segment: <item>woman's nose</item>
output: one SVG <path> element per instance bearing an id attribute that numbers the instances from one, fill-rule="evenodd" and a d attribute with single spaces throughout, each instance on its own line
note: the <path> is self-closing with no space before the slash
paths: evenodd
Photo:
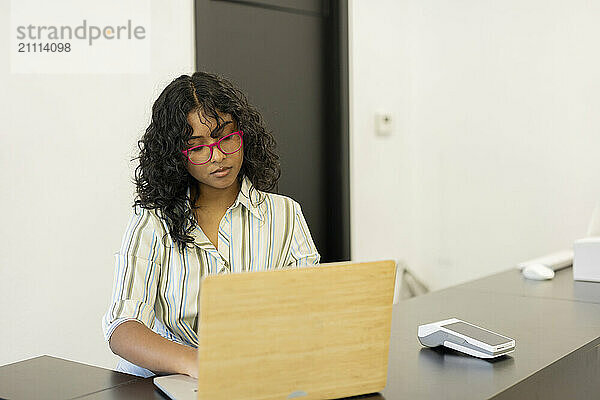
<path id="1" fill-rule="evenodd" d="M 215 162 L 219 162 L 223 160 L 226 156 L 216 145 L 213 149 L 213 154 L 212 161 Z"/>

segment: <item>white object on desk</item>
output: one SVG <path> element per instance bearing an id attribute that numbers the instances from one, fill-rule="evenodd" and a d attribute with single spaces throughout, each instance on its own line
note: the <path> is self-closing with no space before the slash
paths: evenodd
<path id="1" fill-rule="evenodd" d="M 574 251 L 573 276 L 574 280 L 585 281 L 600 282 L 600 236 L 581 239 L 574 242 Z"/>
<path id="2" fill-rule="evenodd" d="M 598 202 L 592 215 L 586 238 L 575 241 L 573 247 L 574 252 L 573 275 L 574 280 L 585 281 L 600 282 L 600 202 Z"/>
<path id="3" fill-rule="evenodd" d="M 517 264 L 517 267 L 522 270 L 527 266 L 533 264 L 542 264 L 554 271 L 571 266 L 573 262 L 573 250 L 569 249 L 553 253 L 540 257 L 530 260 L 522 262 Z"/>
<path id="4" fill-rule="evenodd" d="M 528 264 L 522 269 L 522 273 L 525 278 L 533 280 L 546 280 L 553 279 L 555 275 L 555 271 L 544 264 L 536 263 L 534 264 Z"/>

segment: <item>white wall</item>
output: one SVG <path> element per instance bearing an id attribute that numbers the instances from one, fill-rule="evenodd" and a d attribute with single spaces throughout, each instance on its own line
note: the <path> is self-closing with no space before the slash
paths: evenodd
<path id="1" fill-rule="evenodd" d="M 149 121 L 151 105 L 165 85 L 180 74 L 192 72 L 194 63 L 193 30 L 193 1 L 173 2 L 165 0 L 153 0 L 151 6 L 151 70 L 150 74 L 60 75 L 11 75 L 7 56 L 3 57 L 0 67 L 0 118 L 2 125 L 0 136 L 0 177 L 3 187 L 0 197 L 3 221 L 0 231 L 0 325 L 0 365 L 43 354 L 48 354 L 113 368 L 115 359 L 102 337 L 101 318 L 108 305 L 112 283 L 114 252 L 118 249 L 130 211 L 134 188 L 131 182 L 133 165 L 128 161 L 135 155 L 136 143 Z M 9 26 L 9 1 L 0 3 L 0 27 Z M 0 39 L 0 53 L 8 56 L 8 36 L 3 34 Z M 91 16 L 101 4 L 90 1 L 88 9 Z"/>
<path id="2" fill-rule="evenodd" d="M 351 101 L 351 202 L 353 259 L 391 258 L 404 260 L 433 290 L 507 269 L 521 261 L 571 246 L 573 240 L 584 236 L 595 203 L 600 198 L 600 62 L 596 41 L 600 34 L 600 3 L 580 0 L 567 2 L 556 0 L 478 0 L 458 1 L 424 0 L 401 1 L 393 0 L 350 0 Z M 374 135 L 374 111 L 387 109 L 394 115 L 395 131 L 389 138 Z"/>

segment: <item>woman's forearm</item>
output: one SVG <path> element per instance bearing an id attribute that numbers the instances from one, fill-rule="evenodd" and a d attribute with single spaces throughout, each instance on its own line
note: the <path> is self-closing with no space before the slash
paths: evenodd
<path id="1" fill-rule="evenodd" d="M 117 327 L 110 338 L 109 345 L 113 353 L 139 366 L 157 373 L 173 373 L 184 374 L 197 377 L 197 349 L 170 341 L 157 334 L 141 323 L 133 320 L 124 322 Z"/>

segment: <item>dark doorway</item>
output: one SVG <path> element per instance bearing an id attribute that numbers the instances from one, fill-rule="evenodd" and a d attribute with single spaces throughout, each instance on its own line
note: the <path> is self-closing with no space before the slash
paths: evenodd
<path id="1" fill-rule="evenodd" d="M 224 0 L 196 0 L 195 7 L 196 46 L 196 70 L 216 73 L 230 79 L 246 93 L 250 102 L 258 108 L 276 139 L 282 168 L 279 193 L 290 196 L 300 203 L 323 262 L 350 259 L 350 242 L 348 104 L 347 1 L 309 0 L 268 0 L 246 1 Z"/>

